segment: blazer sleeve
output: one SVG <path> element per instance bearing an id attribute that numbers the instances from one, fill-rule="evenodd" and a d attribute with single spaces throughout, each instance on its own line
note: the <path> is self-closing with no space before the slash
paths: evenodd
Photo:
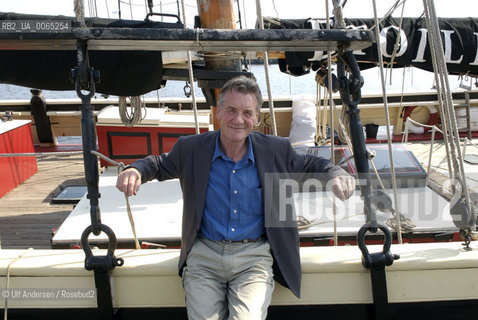
<path id="1" fill-rule="evenodd" d="M 136 161 L 129 166 L 137 169 L 141 174 L 142 183 L 144 183 L 154 179 L 161 181 L 170 179 L 179 178 L 181 174 L 181 160 L 182 138 L 181 136 L 174 145 L 170 152 L 159 155 L 151 155 Z"/>
<path id="2" fill-rule="evenodd" d="M 297 153 L 288 142 L 287 146 L 290 162 L 290 172 L 306 172 L 323 173 L 327 173 L 327 178 L 330 179 L 342 175 L 348 175 L 348 173 L 342 168 L 333 164 L 330 160 L 325 158 L 316 156 L 309 154 Z"/>

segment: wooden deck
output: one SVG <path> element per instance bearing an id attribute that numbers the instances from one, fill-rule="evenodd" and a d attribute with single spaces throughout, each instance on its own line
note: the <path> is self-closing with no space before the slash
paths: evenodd
<path id="1" fill-rule="evenodd" d="M 1 248 L 14 249 L 25 248 L 46 249 L 51 248 L 52 231 L 60 226 L 73 208 L 73 204 L 51 204 L 51 199 L 59 193 L 63 187 L 70 185 L 85 185 L 83 162 L 81 155 L 66 156 L 50 156 L 37 159 L 38 172 L 21 185 L 11 191 L 0 199 L 0 232 Z"/>

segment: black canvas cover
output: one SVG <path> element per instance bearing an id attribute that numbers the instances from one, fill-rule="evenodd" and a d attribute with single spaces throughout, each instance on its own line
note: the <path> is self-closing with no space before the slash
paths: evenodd
<path id="1" fill-rule="evenodd" d="M 100 82 L 96 84 L 96 92 L 110 95 L 133 96 L 140 95 L 160 88 L 163 81 L 162 60 L 161 51 L 149 51 L 133 50 L 131 51 L 88 51 L 90 66 L 100 71 Z M 0 52 L 0 82 L 47 90 L 75 90 L 75 85 L 70 79 L 70 70 L 77 66 L 76 51 L 54 50 L 6 50 Z M 85 22 L 88 27 L 133 28 L 183 28 L 182 23 L 171 23 L 147 21 L 116 20 L 112 19 L 86 18 Z M 28 15 L 9 13 L 0 13 L 0 21 L 5 20 L 64 20 L 71 21 L 73 26 L 77 23 L 73 17 L 59 16 Z"/>
<path id="2" fill-rule="evenodd" d="M 384 63 L 390 62 L 397 36 L 400 30 L 401 41 L 394 59 L 394 67 L 406 67 L 411 66 L 433 72 L 433 66 L 427 37 L 428 33 L 425 18 L 404 18 L 401 27 L 399 18 L 389 17 L 380 23 L 380 41 L 375 41 L 373 45 L 360 51 L 355 51 L 354 54 L 362 70 L 377 66 L 378 60 L 376 43 L 381 43 Z M 445 56 L 447 60 L 448 73 L 457 75 L 466 74 L 473 76 L 478 76 L 478 53 L 477 49 L 478 31 L 478 18 L 438 18 L 439 22 Z M 314 56 L 314 52 L 286 52 L 286 58 L 279 61 L 281 71 L 296 75 L 306 74 L 310 68 L 316 70 L 322 62 L 309 60 Z M 321 29 L 326 29 L 325 21 L 316 21 L 312 19 L 294 20 L 285 20 L 265 18 L 266 26 L 272 28 L 312 28 L 313 25 Z M 347 28 L 370 29 L 374 24 L 374 19 L 345 19 Z"/>

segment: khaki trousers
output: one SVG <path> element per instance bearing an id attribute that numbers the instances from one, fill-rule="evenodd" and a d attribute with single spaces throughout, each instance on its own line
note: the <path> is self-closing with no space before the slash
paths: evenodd
<path id="1" fill-rule="evenodd" d="M 189 319 L 194 320 L 204 319 L 213 320 L 221 320 L 226 319 L 243 320 L 266 319 L 267 309 L 270 303 L 274 285 L 272 266 L 273 261 L 268 241 L 264 240 L 256 242 L 240 243 L 226 243 L 199 238 L 195 242 L 187 258 L 186 265 L 183 270 L 183 285 L 186 295 L 186 305 Z"/>

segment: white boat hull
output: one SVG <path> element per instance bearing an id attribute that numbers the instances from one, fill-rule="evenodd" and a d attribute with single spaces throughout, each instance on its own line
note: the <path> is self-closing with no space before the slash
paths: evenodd
<path id="1" fill-rule="evenodd" d="M 388 296 L 392 309 L 400 310 L 404 305 L 419 308 L 437 304 L 445 306 L 455 303 L 474 308 L 478 306 L 478 245 L 472 245 L 474 251 L 465 251 L 459 242 L 392 245 L 392 253 L 402 256 L 386 269 Z M 301 248 L 302 268 L 303 273 L 301 298 L 297 299 L 288 289 L 277 284 L 271 306 L 271 315 L 275 313 L 282 314 L 288 310 L 315 310 L 315 317 L 339 307 L 342 311 L 360 309 L 370 312 L 373 308 L 370 272 L 362 266 L 360 249 L 354 246 L 338 247 L 313 247 Z M 184 292 L 177 271 L 179 251 L 174 249 L 143 250 L 117 250 L 115 256 L 124 258 L 124 265 L 114 269 L 111 275 L 114 305 L 121 312 L 146 312 L 152 310 L 184 314 Z M 1 285 L 4 289 L 9 281 L 9 291 L 29 292 L 35 290 L 56 292 L 81 290 L 94 292 L 95 288 L 93 273 L 84 269 L 84 253 L 80 250 L 34 250 L 15 261 L 25 251 L 21 250 L 0 250 Z M 43 312 L 65 311 L 70 310 L 74 318 L 75 313 L 71 309 L 89 309 L 93 312 L 97 306 L 95 298 L 66 299 L 61 297 L 45 299 L 8 298 L 8 312 L 27 315 L 33 308 Z M 383 250 L 381 246 L 368 246 L 371 253 Z M 105 250 L 93 250 L 94 256 L 105 254 Z M 351 311 L 350 319 L 354 319 L 358 311 Z M 10 264 L 10 278 L 5 276 Z"/>

